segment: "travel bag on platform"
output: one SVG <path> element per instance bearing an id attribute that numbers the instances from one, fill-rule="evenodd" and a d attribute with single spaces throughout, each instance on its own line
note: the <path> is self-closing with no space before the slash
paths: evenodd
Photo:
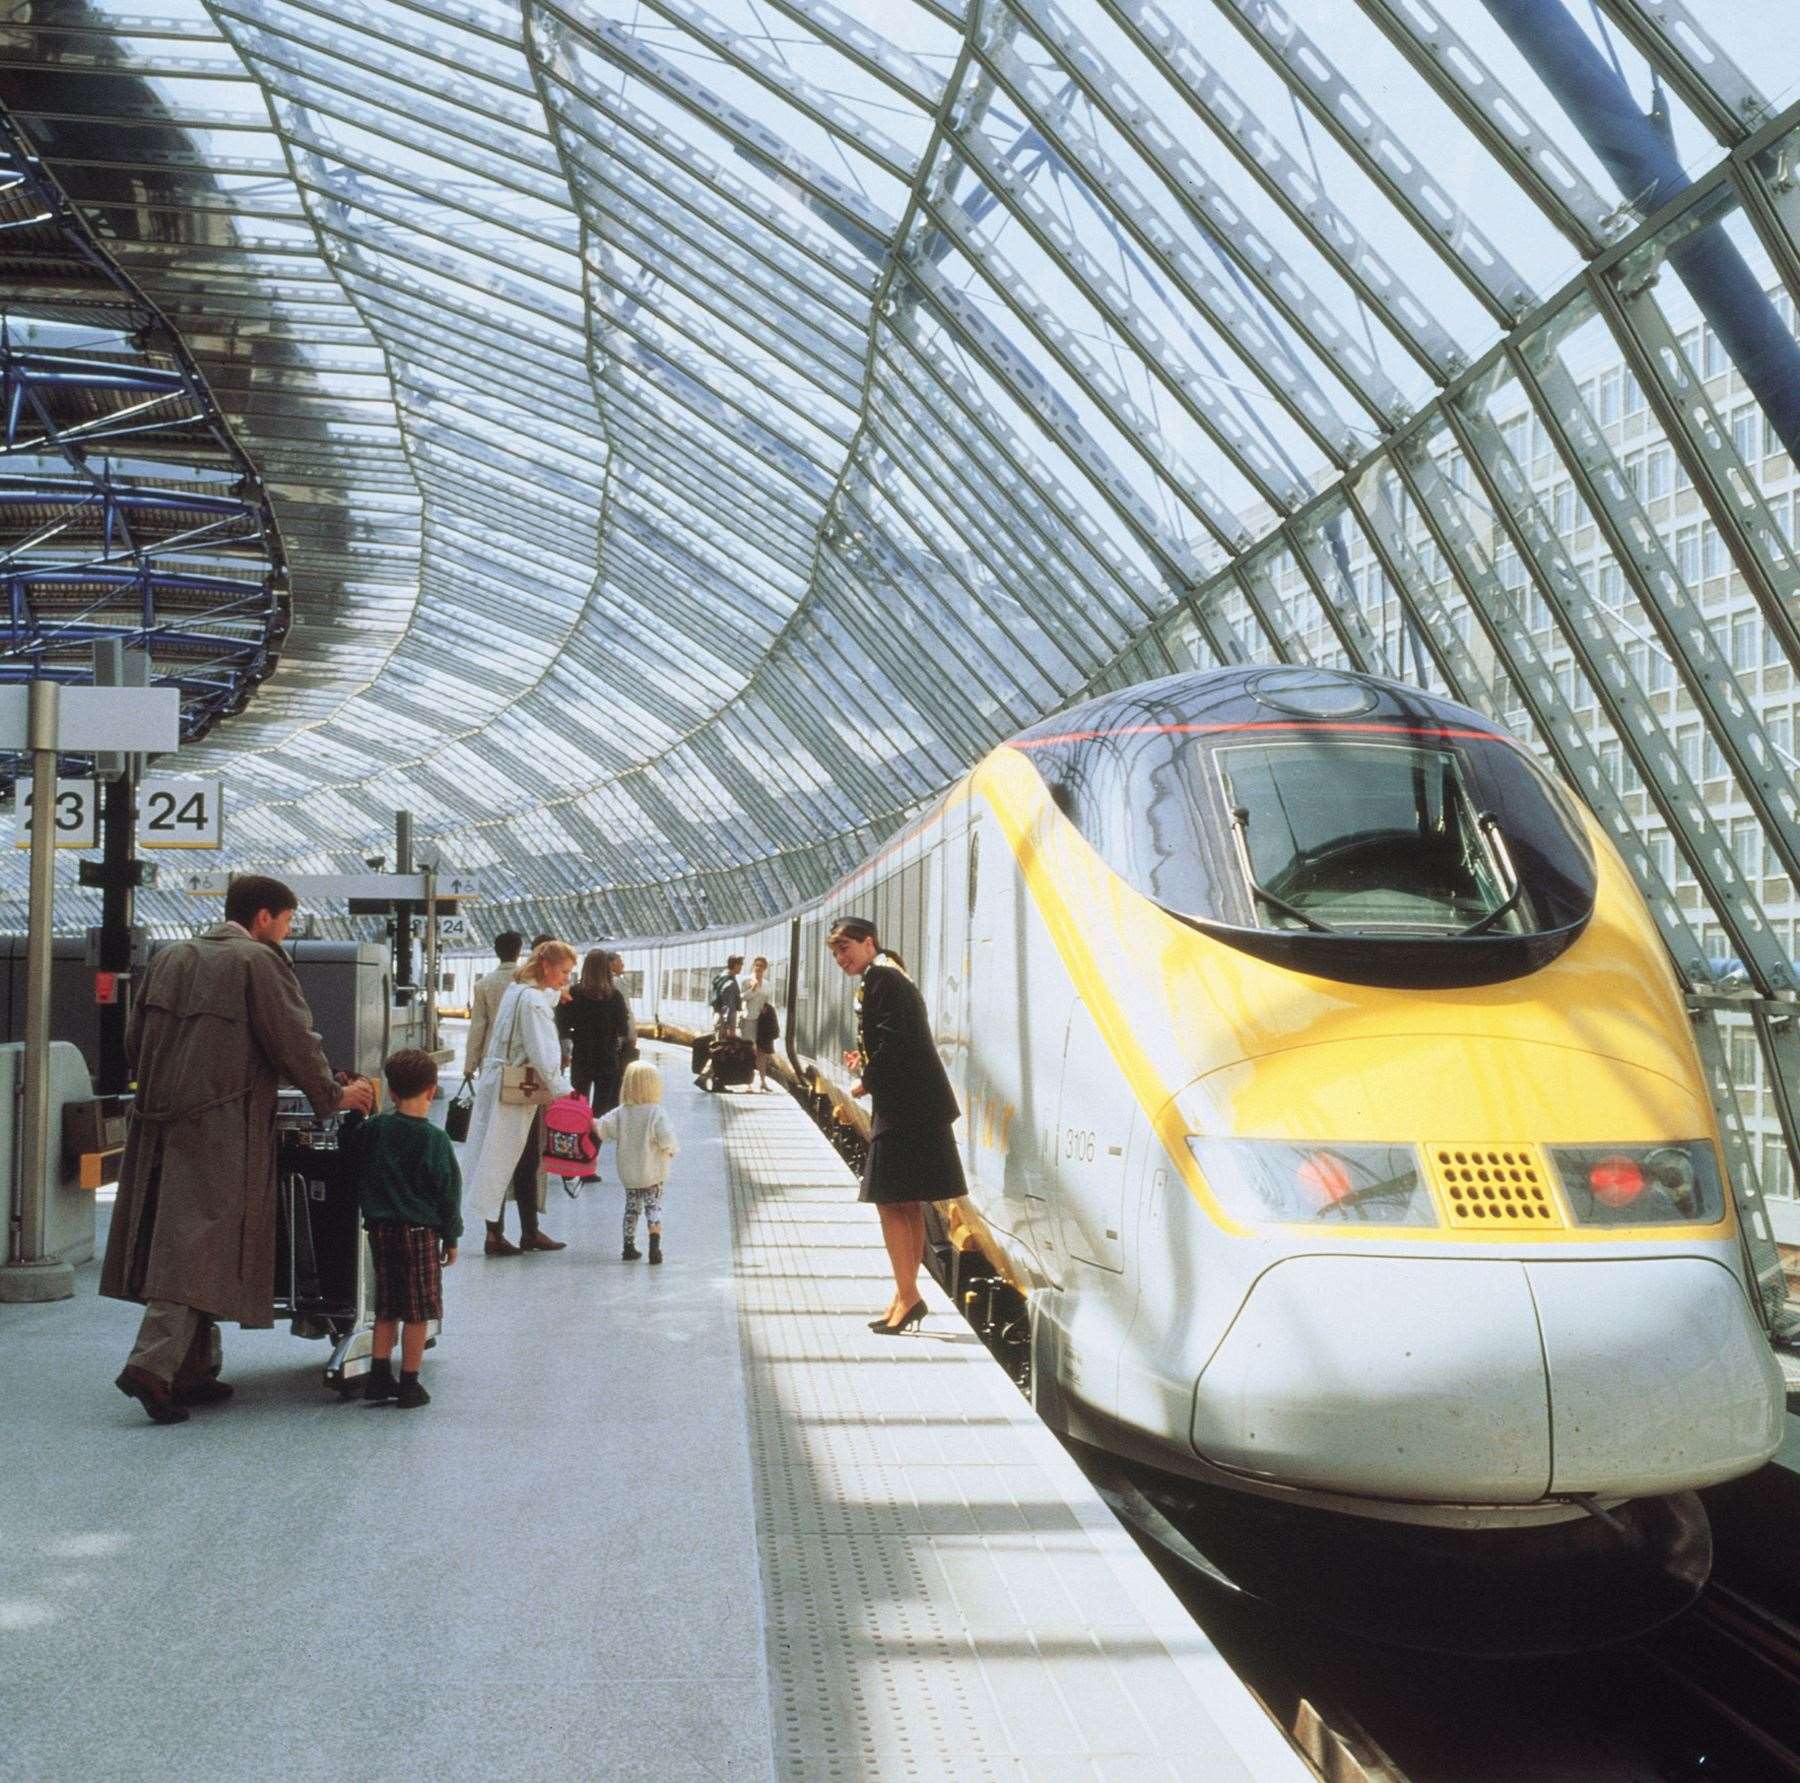
<path id="1" fill-rule="evenodd" d="M 453 1142 L 464 1143 L 468 1137 L 475 1097 L 473 1078 L 466 1075 L 459 1090 L 446 1106 L 444 1123 L 446 1134 Z"/>
<path id="2" fill-rule="evenodd" d="M 705 1073 L 710 1058 L 714 1038 L 709 1034 L 695 1039 L 692 1046 L 690 1067 L 692 1074 L 697 1076 Z"/>
<path id="3" fill-rule="evenodd" d="M 730 1035 L 711 1042 L 711 1077 L 714 1087 L 719 1088 L 751 1082 L 755 1071 L 755 1050 L 751 1040 Z"/>

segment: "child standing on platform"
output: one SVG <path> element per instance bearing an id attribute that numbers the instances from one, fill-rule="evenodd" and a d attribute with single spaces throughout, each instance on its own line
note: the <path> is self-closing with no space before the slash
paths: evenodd
<path id="1" fill-rule="evenodd" d="M 645 1215 L 649 1234 L 649 1262 L 654 1265 L 663 1262 L 661 1239 L 661 1197 L 669 1163 L 679 1150 L 673 1129 L 661 1107 L 662 1081 L 656 1066 L 644 1060 L 628 1064 L 620 1083 L 620 1106 L 595 1121 L 594 1132 L 598 1141 L 617 1140 L 619 1176 L 626 1193 L 622 1257 L 626 1262 L 640 1258 L 635 1239 L 640 1211 Z"/>
<path id="2" fill-rule="evenodd" d="M 394 1108 L 363 1123 L 349 1138 L 350 1164 L 373 1258 L 376 1301 L 371 1363 L 364 1399 L 409 1410 L 429 1403 L 430 1396 L 418 1380 L 430 1321 L 442 1319 L 442 1267 L 454 1264 L 462 1228 L 460 1172 L 451 1140 L 427 1117 L 438 1086 L 438 1063 L 421 1049 L 407 1049 L 394 1053 L 383 1067 Z M 401 1373 L 397 1383 L 392 1373 L 392 1354 L 397 1335 L 401 1346 Z"/>

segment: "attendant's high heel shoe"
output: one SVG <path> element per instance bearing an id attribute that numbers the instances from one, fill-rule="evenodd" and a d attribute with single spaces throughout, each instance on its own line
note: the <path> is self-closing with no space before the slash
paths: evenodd
<path id="1" fill-rule="evenodd" d="M 915 1302 L 906 1312 L 898 1323 L 891 1323 L 884 1319 L 873 1323 L 871 1328 L 881 1334 L 893 1336 L 901 1334 L 921 1322 L 927 1311 L 926 1303 L 922 1299 Z"/>

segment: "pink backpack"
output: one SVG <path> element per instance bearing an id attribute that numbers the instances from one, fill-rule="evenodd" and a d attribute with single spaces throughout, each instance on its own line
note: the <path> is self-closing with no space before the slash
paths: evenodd
<path id="1" fill-rule="evenodd" d="M 598 1154 L 598 1147 L 592 1131 L 594 1116 L 587 1098 L 576 1092 L 550 1102 L 543 1110 L 544 1136 L 542 1166 L 548 1173 L 575 1178 L 588 1175 Z"/>

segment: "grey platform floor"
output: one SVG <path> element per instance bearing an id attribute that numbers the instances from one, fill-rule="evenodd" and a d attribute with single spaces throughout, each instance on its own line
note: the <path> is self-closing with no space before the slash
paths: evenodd
<path id="1" fill-rule="evenodd" d="M 475 1244 L 446 1278 L 446 1333 L 425 1367 L 435 1403 L 413 1415 L 340 1403 L 319 1387 L 322 1347 L 274 1333 L 225 1333 L 233 1403 L 163 1430 L 110 1388 L 135 1326 L 135 1309 L 97 1299 L 92 1267 L 69 1304 L 0 1309 L 0 1775 L 11 1780 L 491 1779 L 1263 1779 L 1308 1774 L 933 1287 L 926 1335 L 886 1341 L 864 1330 L 886 1293 L 876 1225 L 828 1146 L 785 1095 L 701 1098 L 668 1052 L 664 1079 L 683 1148 L 666 1198 L 668 1265 L 620 1262 L 616 1178 L 571 1203 L 555 1192 L 545 1226 L 571 1243 L 564 1253 L 489 1261 Z"/>

